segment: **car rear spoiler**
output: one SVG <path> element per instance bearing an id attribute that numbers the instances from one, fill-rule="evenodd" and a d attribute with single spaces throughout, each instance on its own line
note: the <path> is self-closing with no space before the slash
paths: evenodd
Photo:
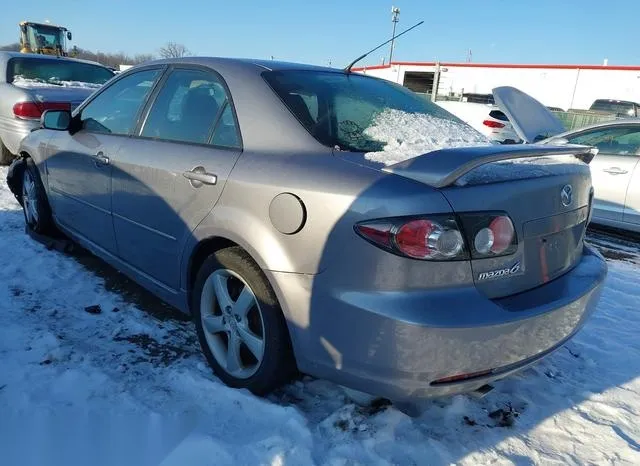
<path id="1" fill-rule="evenodd" d="M 497 145 L 495 146 L 482 146 L 444 149 L 431 152 L 415 157 L 384 168 L 384 171 L 416 180 L 436 188 L 441 188 L 452 185 L 461 177 L 479 166 L 495 162 L 517 159 L 564 155 L 572 155 L 585 164 L 589 164 L 598 151 L 594 147 L 576 145 L 559 147 L 555 146 L 509 145 Z"/>

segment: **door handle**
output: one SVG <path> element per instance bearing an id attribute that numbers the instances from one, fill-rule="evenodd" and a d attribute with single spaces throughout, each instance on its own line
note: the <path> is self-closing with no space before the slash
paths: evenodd
<path id="1" fill-rule="evenodd" d="M 98 168 L 102 166 L 109 165 L 110 161 L 110 160 L 107 156 L 103 155 L 105 154 L 101 151 L 94 156 L 93 155 L 94 161 L 94 165 Z"/>
<path id="2" fill-rule="evenodd" d="M 196 188 L 200 187 L 205 184 L 210 185 L 215 185 L 217 182 L 217 178 L 216 174 L 208 173 L 203 166 L 197 166 L 191 170 L 183 172 L 183 176 L 189 180 L 191 185 Z"/>
<path id="3" fill-rule="evenodd" d="M 626 174 L 629 172 L 626 170 L 624 170 L 618 167 L 609 167 L 611 168 L 607 168 L 603 169 L 603 171 L 613 175 Z"/>

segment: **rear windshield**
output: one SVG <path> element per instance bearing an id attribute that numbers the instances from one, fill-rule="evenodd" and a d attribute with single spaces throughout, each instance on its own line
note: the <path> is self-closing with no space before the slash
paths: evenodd
<path id="1" fill-rule="evenodd" d="M 62 85 L 73 83 L 102 85 L 115 75 L 112 71 L 102 66 L 68 60 L 63 58 L 54 60 L 52 59 L 42 59 L 30 57 L 19 57 L 11 59 L 8 63 L 7 76 L 7 82 L 43 83 L 53 85 Z"/>
<path id="2" fill-rule="evenodd" d="M 601 100 L 596 100 L 591 107 L 591 110 L 605 111 L 614 113 L 618 114 L 634 116 L 634 104 L 631 102 L 621 102 Z"/>
<path id="3" fill-rule="evenodd" d="M 264 78 L 304 127 L 321 143 L 329 147 L 358 152 L 370 152 L 382 150 L 386 143 L 371 138 L 364 132 L 374 121 L 375 117 L 388 110 L 397 110 L 408 113 L 427 115 L 449 121 L 461 122 L 447 111 L 407 89 L 391 82 L 360 75 L 326 71 L 272 71 L 263 73 Z"/>

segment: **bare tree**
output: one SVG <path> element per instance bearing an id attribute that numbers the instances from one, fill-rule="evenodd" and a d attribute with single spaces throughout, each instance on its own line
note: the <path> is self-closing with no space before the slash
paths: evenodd
<path id="1" fill-rule="evenodd" d="M 163 58 L 178 58 L 190 55 L 192 53 L 184 45 L 172 42 L 169 42 L 164 46 L 159 49 L 159 55 Z"/>
<path id="2" fill-rule="evenodd" d="M 131 60 L 133 64 L 138 64 L 153 60 L 155 59 L 154 55 L 150 54 L 136 54 Z"/>

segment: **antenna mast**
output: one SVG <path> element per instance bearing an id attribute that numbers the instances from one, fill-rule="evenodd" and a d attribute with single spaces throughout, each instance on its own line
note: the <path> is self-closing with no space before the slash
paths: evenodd
<path id="1" fill-rule="evenodd" d="M 394 49 L 395 35 L 396 27 L 399 20 L 400 9 L 396 7 L 392 7 L 392 17 L 393 29 L 390 50 L 390 54 L 389 63 L 391 66 L 393 54 Z"/>
<path id="2" fill-rule="evenodd" d="M 373 49 L 362 55 L 357 58 L 353 61 L 346 67 L 342 70 L 347 73 L 351 72 L 351 68 L 358 62 L 366 57 L 373 52 L 379 49 L 390 42 L 394 40 L 394 37 L 384 42 Z M 420 21 L 411 27 L 398 34 L 395 38 L 399 38 L 399 37 L 420 25 L 424 23 L 424 21 Z"/>

